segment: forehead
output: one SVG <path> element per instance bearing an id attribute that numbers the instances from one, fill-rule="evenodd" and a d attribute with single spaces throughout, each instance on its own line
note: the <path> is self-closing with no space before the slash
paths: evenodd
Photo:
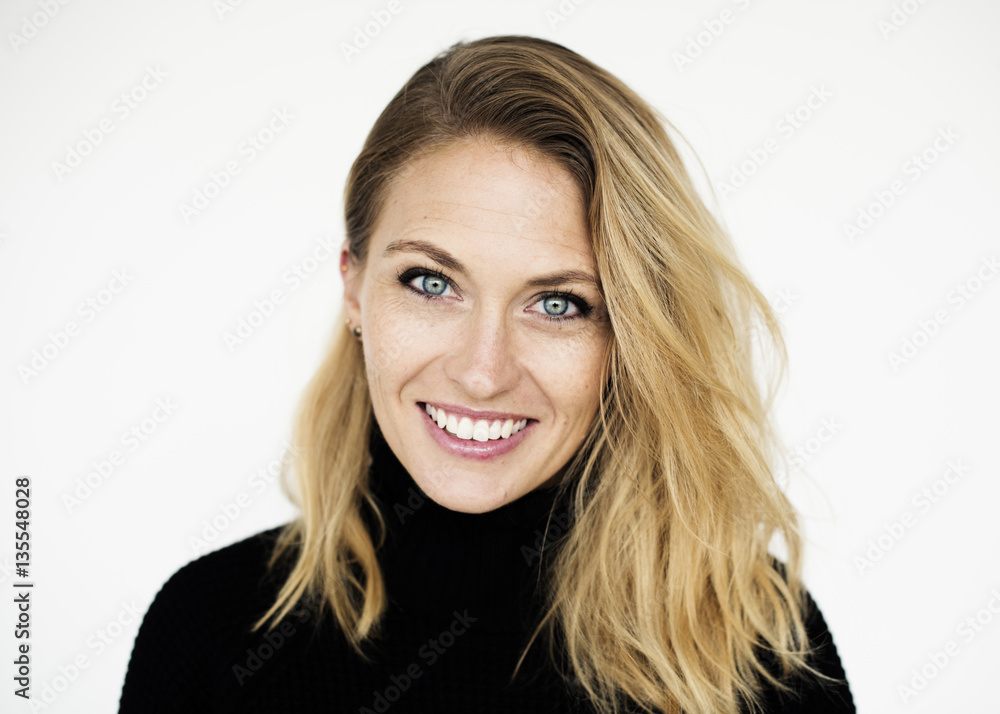
<path id="1" fill-rule="evenodd" d="M 563 260 L 570 258 L 580 266 L 593 267 L 593 260 L 584 202 L 580 189 L 573 177 L 552 159 L 523 148 L 502 146 L 492 142 L 470 139 L 459 141 L 410 162 L 391 183 L 373 239 L 373 249 L 378 253 L 392 240 L 405 237 L 431 240 L 456 250 L 471 249 L 485 257 L 509 261 L 520 256 L 558 256 Z"/>

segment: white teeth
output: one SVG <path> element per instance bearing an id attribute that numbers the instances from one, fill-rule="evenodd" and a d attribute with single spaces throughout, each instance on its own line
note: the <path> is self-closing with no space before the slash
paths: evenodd
<path id="1" fill-rule="evenodd" d="M 512 418 L 502 421 L 498 419 L 491 422 L 482 419 L 474 421 L 468 417 L 458 417 L 430 404 L 425 404 L 425 411 L 438 426 L 459 438 L 465 440 L 474 440 L 482 442 L 501 438 L 505 439 L 524 428 L 527 423 L 527 419 L 522 419 L 515 422 Z"/>

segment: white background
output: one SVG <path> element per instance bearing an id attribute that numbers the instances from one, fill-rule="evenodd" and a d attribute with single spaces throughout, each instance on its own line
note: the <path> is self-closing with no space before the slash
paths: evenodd
<path id="1" fill-rule="evenodd" d="M 30 711 L 12 695 L 14 479 L 32 478 L 33 693 L 49 693 L 51 712 L 115 711 L 137 624 L 126 605 L 143 613 L 164 580 L 195 556 L 291 519 L 294 511 L 278 485 L 254 477 L 281 455 L 297 400 L 338 323 L 341 285 L 337 256 L 321 261 L 296 290 L 283 275 L 313 254 L 322 239 L 343 240 L 341 193 L 347 171 L 377 114 L 415 69 L 456 40 L 511 33 L 553 38 L 619 75 L 674 123 L 702 160 L 718 197 L 717 205 L 752 276 L 782 313 L 793 367 L 779 409 L 781 432 L 805 466 L 790 473 L 789 493 L 803 513 L 808 543 L 806 578 L 831 627 L 861 712 L 996 712 L 1000 638 L 997 418 L 1000 279 L 996 274 L 998 167 L 998 5 L 982 0 L 680 2 L 462 2 L 399 0 L 399 13 L 386 13 L 388 2 L 244 1 L 228 11 L 211 0 L 149 4 L 110 0 L 53 4 L 48 18 L 39 0 L 6 0 L 0 12 L 0 327 L 3 371 L 0 379 L 1 519 L 0 710 Z M 286 298 L 235 350 L 222 339 L 275 288 Z M 234 159 L 241 171 L 189 222 L 179 210 Z M 293 117 L 252 160 L 239 147 L 279 110 Z M 897 194 L 863 234 L 850 239 L 844 227 L 897 181 Z M 67 173 L 54 166 L 104 121 L 114 129 Z M 77 307 L 107 288 L 117 270 L 131 277 L 89 322 Z M 79 483 L 116 448 L 125 458 L 89 495 Z M 372 19 L 372 11 L 392 19 L 349 58 L 343 50 Z M 122 436 L 153 415 L 158 399 L 177 405 L 163 422 L 146 421 L 142 443 Z M 228 524 L 204 548 L 192 543 L 215 517 Z M 929 681 L 914 695 L 899 690 L 925 665 Z M 80 328 L 62 349 L 52 342 L 71 320 Z M 22 371 L 45 348 L 51 356 L 34 375 Z M 134 91 L 143 98 L 125 115 L 118 97 Z M 904 364 L 889 362 L 908 340 L 917 345 Z M 954 643 L 940 672 L 929 657 Z M 240 497 L 244 505 L 233 520 L 219 515 Z M 735 169 L 746 183 L 721 195 Z M 783 117 L 798 110 L 802 122 L 791 132 Z M 73 678 L 71 664 L 82 655 L 87 667 Z M 955 459 L 964 471 L 943 480 Z M 980 615 L 979 631 L 961 624 Z M 912 162 L 926 150 L 925 170 Z"/>

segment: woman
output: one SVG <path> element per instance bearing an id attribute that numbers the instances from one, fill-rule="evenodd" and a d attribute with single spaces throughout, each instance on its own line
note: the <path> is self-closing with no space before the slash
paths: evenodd
<path id="1" fill-rule="evenodd" d="M 616 78 L 562 46 L 539 39 L 507 36 L 457 44 L 419 70 L 384 109 L 350 171 L 345 193 L 347 235 L 342 256 L 345 323 L 302 401 L 295 437 L 298 520 L 196 560 L 171 577 L 153 602 L 138 635 L 121 698 L 121 712 L 647 711 L 678 712 L 850 712 L 855 707 L 823 618 L 801 585 L 797 517 L 772 476 L 768 403 L 752 373 L 753 334 L 772 336 L 777 357 L 785 356 L 770 307 L 740 269 L 725 234 L 699 199 L 658 114 Z M 775 533 L 783 538 L 789 561 L 781 565 L 766 550 Z"/>

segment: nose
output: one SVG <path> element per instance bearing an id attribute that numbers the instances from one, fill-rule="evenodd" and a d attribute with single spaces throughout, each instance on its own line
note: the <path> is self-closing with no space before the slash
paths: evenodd
<path id="1" fill-rule="evenodd" d="M 449 354 L 445 370 L 446 376 L 461 386 L 465 393 L 472 399 L 484 402 L 513 388 L 518 378 L 518 362 L 516 350 L 516 336 L 507 320 L 500 310 L 488 312 L 482 308 L 471 312 L 461 324 L 448 349 Z"/>

